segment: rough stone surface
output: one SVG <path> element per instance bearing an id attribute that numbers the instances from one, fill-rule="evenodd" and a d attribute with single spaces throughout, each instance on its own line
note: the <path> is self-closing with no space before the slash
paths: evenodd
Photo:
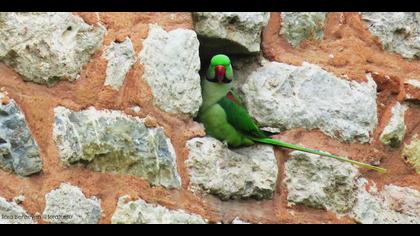
<path id="1" fill-rule="evenodd" d="M 293 204 L 297 203 L 316 208 L 331 210 L 338 213 L 344 213 L 349 211 L 352 207 L 355 201 L 356 179 L 359 175 L 359 170 L 350 164 L 333 159 L 303 152 L 297 151 L 290 153 L 290 157 L 285 164 L 285 172 L 286 176 L 284 180 L 288 190 L 288 201 Z"/>
<path id="2" fill-rule="evenodd" d="M 1 197 L 0 198 L 0 224 L 34 224 L 34 222 L 32 218 L 22 207 L 18 205 L 14 202 L 9 202 L 5 199 Z"/>
<path id="3" fill-rule="evenodd" d="M 359 187 L 357 192 L 356 203 L 350 215 L 357 222 L 365 224 L 420 224 L 420 216 L 418 213 L 420 201 L 419 192 L 408 188 L 403 188 L 390 185 L 384 186 L 384 191 L 379 193 L 374 183 L 372 187 L 371 185 L 369 191 L 366 190 L 367 179 L 361 178 L 358 182 Z"/>
<path id="4" fill-rule="evenodd" d="M 101 44 L 105 31 L 103 27 L 95 27 L 87 24 L 80 18 L 70 13 L 60 12 L 46 12 L 42 13 L 0 13 L 0 59 L 12 67 L 27 80 L 42 84 L 46 84 L 50 85 L 59 80 L 74 80 L 78 78 L 82 66 L 88 62 L 91 56 Z"/>
<path id="5" fill-rule="evenodd" d="M 382 191 L 382 195 L 387 205 L 392 209 L 398 212 L 418 217 L 420 221 L 420 192 L 416 190 L 406 187 L 401 187 L 393 185 L 385 185 Z"/>
<path id="6" fill-rule="evenodd" d="M 8 102 L 4 104 L 0 102 L 0 168 L 7 171 L 11 171 L 22 176 L 27 176 L 42 171 L 42 161 L 40 157 L 39 148 L 30 131 L 27 125 L 25 117 L 21 110 L 13 99 L 8 99 Z M 0 92 L 0 101 L 7 96 L 1 92 Z"/>
<path id="7" fill-rule="evenodd" d="M 189 150 L 189 156 L 186 162 L 190 178 L 190 188 L 194 191 L 204 191 L 219 196 L 222 200 L 245 198 L 267 199 L 272 197 L 276 185 L 278 170 L 276 158 L 272 147 L 265 145 L 257 145 L 233 150 L 229 150 L 222 142 L 210 137 L 195 138 L 188 141 L 187 146 Z"/>
<path id="8" fill-rule="evenodd" d="M 259 55 L 241 56 L 243 55 L 237 56 L 230 56 L 231 61 L 234 72 L 235 77 L 234 75 L 233 87 L 239 88 L 240 89 L 250 74 L 259 68 L 264 64 L 268 62 L 269 61 L 265 59 L 262 54 L 257 54 Z"/>
<path id="9" fill-rule="evenodd" d="M 139 106 L 132 106 L 131 105 L 130 110 L 135 113 L 139 113 L 141 111 L 141 107 Z"/>
<path id="10" fill-rule="evenodd" d="M 418 79 L 409 79 L 404 82 L 405 98 L 407 100 L 415 100 L 420 101 L 420 80 Z"/>
<path id="11" fill-rule="evenodd" d="M 87 167 L 96 171 L 107 172 L 113 172 L 138 176 L 142 177 L 149 181 L 152 185 L 161 185 L 170 188 L 179 188 L 181 184 L 180 178 L 177 172 L 176 163 L 176 155 L 173 146 L 161 127 L 155 128 L 147 128 L 142 119 L 126 115 L 120 111 L 98 110 L 92 107 L 86 110 L 78 112 L 74 112 L 62 107 L 57 107 L 55 110 L 55 123 L 53 135 L 59 150 L 61 160 L 67 164 L 84 163 Z"/>
<path id="12" fill-rule="evenodd" d="M 216 49 L 222 53 L 224 48 L 229 48 L 229 53 L 248 54 L 258 53 L 260 51 L 261 35 L 261 30 L 265 25 L 269 17 L 269 13 L 263 12 L 193 12 L 194 24 L 194 28 L 203 43 L 203 46 Z"/>
<path id="13" fill-rule="evenodd" d="M 250 75 L 242 88 L 245 103 L 250 113 L 262 127 L 267 127 L 284 129 L 301 128 L 313 129 L 318 128 L 328 135 L 348 142 L 355 141 L 365 143 L 370 141 L 370 136 L 377 124 L 376 85 L 371 76 L 367 74 L 368 82 L 362 83 L 341 79 L 317 66 L 304 62 L 302 66 L 296 66 L 275 62 L 269 62 Z"/>
<path id="14" fill-rule="evenodd" d="M 411 79 L 404 82 L 408 84 L 409 84 L 415 87 L 420 89 L 420 80 Z"/>
<path id="15" fill-rule="evenodd" d="M 420 58 L 420 14 L 413 12 L 363 12 L 361 15 L 362 19 L 366 22 L 371 33 L 379 38 L 384 49 L 389 51 L 398 53 L 407 58 Z"/>
<path id="16" fill-rule="evenodd" d="M 302 204 L 310 207 L 326 209 L 341 215 L 346 215 L 352 218 L 359 223 L 367 224 L 420 223 L 420 192 L 411 188 L 392 185 L 385 185 L 381 192 L 378 191 L 375 183 L 370 182 L 368 189 L 368 182 L 365 178 L 361 178 L 357 169 L 350 164 L 312 154 L 295 151 L 290 154 L 291 158 L 286 161 L 285 168 L 285 173 L 286 177 L 284 181 L 288 191 L 287 200 L 292 204 Z"/>
<path id="17" fill-rule="evenodd" d="M 199 43 L 195 31 L 184 29 L 178 29 L 167 32 L 157 25 L 150 25 L 148 37 L 143 42 L 143 47 L 140 53 L 140 60 L 144 67 L 144 73 L 142 77 L 150 86 L 153 94 L 156 105 L 166 112 L 188 114 L 192 116 L 196 115 L 202 102 L 199 69 L 200 71 Z"/>
<path id="18" fill-rule="evenodd" d="M 307 39 L 313 39 L 318 40 L 322 39 L 324 30 L 324 26 L 327 14 L 326 12 L 282 12 L 282 27 L 280 31 L 280 34 L 284 35 L 288 42 L 295 47 L 299 45 L 303 41 Z"/>
<path id="19" fill-rule="evenodd" d="M 406 126 L 404 120 L 404 115 L 407 108 L 403 105 L 400 104 L 402 103 L 397 102 L 391 110 L 392 114 L 390 121 L 384 129 L 380 137 L 380 141 L 386 145 L 388 145 L 394 147 L 398 146 L 402 141 L 405 135 L 406 130 Z"/>
<path id="20" fill-rule="evenodd" d="M 23 195 L 20 195 L 16 196 L 14 199 L 13 197 L 13 202 L 17 203 L 15 204 L 20 204 L 24 202 L 25 200 L 25 196 Z"/>
<path id="21" fill-rule="evenodd" d="M 135 52 L 131 40 L 127 37 L 126 40 L 121 43 L 112 42 L 105 51 L 104 57 L 109 61 L 107 65 L 105 85 L 110 85 L 114 90 L 119 90 L 123 84 L 125 78 L 127 73 L 136 60 Z"/>
<path id="22" fill-rule="evenodd" d="M 195 214 L 189 214 L 182 210 L 170 210 L 166 208 L 159 205 L 146 203 L 145 201 L 141 199 L 134 201 L 129 201 L 128 196 L 124 196 L 119 199 L 117 208 L 113 215 L 111 220 L 113 224 L 206 224 L 207 220 L 203 219 L 202 217 Z"/>
<path id="23" fill-rule="evenodd" d="M 409 144 L 405 145 L 403 152 L 403 154 L 407 162 L 413 166 L 418 174 L 420 174 L 420 141 L 417 137 L 417 135 L 415 135 Z"/>
<path id="24" fill-rule="evenodd" d="M 235 224 L 250 224 L 250 223 L 243 221 L 238 217 L 237 217 L 230 223 Z"/>
<path id="25" fill-rule="evenodd" d="M 46 200 L 46 206 L 42 216 L 45 221 L 47 222 L 59 224 L 97 224 L 101 217 L 101 201 L 95 197 L 88 199 L 79 188 L 66 183 L 60 185 L 59 189 L 54 190 L 46 194 L 45 198 Z"/>
<path id="26" fill-rule="evenodd" d="M 23 195 L 27 197 L 21 205 L 36 223 L 47 223 L 41 218 L 45 207 L 45 194 L 59 187 L 60 183 L 71 183 L 80 188 L 87 198 L 95 196 L 101 199 L 102 216 L 99 223 L 110 223 L 117 206 L 118 198 L 124 195 L 132 196 L 131 201 L 142 199 L 149 203 L 158 204 L 173 210 L 182 209 L 189 213 L 198 214 L 211 223 L 230 224 L 235 217 L 251 223 L 310 223 L 329 224 L 356 223 L 352 218 L 326 210 L 308 207 L 298 204 L 292 207 L 288 205 L 287 197 L 288 191 L 284 183 L 277 183 L 272 199 L 260 201 L 252 199 L 223 201 L 210 194 L 189 191 L 190 180 L 188 169 L 184 161 L 188 159 L 187 141 L 195 137 L 206 135 L 203 126 L 186 115 L 170 114 L 159 109 L 153 99 L 151 87 L 142 78 L 144 69 L 139 60 L 131 67 L 120 90 L 116 91 L 105 85 L 107 62 L 104 51 L 113 42 L 122 43 L 128 36 L 132 41 L 137 59 L 149 32 L 148 23 L 156 23 L 168 31 L 174 29 L 194 29 L 192 13 L 161 12 L 137 13 L 99 12 L 74 12 L 88 24 L 105 26 L 107 30 L 103 43 L 80 72 L 81 78 L 76 82 L 60 81 L 52 88 L 31 82 L 26 82 L 15 74 L 12 67 L 0 63 L 0 91 L 8 91 L 26 117 L 27 124 L 39 146 L 43 165 L 42 173 L 28 177 L 22 177 L 15 174 L 0 170 L 0 195 L 9 201 L 22 202 L 15 196 Z M 366 72 L 371 72 L 377 86 L 377 112 L 380 123 L 374 131 L 374 139 L 370 144 L 348 143 L 333 139 L 317 129 L 310 131 L 303 128 L 291 129 L 274 136 L 288 142 L 330 151 L 337 150 L 357 160 L 381 165 L 388 170 L 386 174 L 381 174 L 365 169 L 358 169 L 369 182 L 365 189 L 376 203 L 370 205 L 369 200 L 360 202 L 365 205 L 366 215 L 360 214 L 363 220 L 373 212 L 373 221 L 378 214 L 395 215 L 395 211 L 405 216 L 410 208 L 412 218 L 416 213 L 415 194 L 390 191 L 385 195 L 385 188 L 390 184 L 420 190 L 420 177 L 403 156 L 404 145 L 414 141 L 413 135 L 420 134 L 420 88 L 417 82 L 420 78 L 420 60 L 405 59 L 398 54 L 381 49 L 380 41 L 368 31 L 368 26 L 357 13 L 345 12 L 328 13 L 322 40 L 309 39 L 303 41 L 294 49 L 279 32 L 281 28 L 281 12 L 271 12 L 269 23 L 262 32 L 261 54 L 229 55 L 238 78 L 237 82 L 241 87 L 253 71 L 264 65 L 256 56 L 263 54 L 266 59 L 300 66 L 304 60 L 319 66 L 346 81 L 355 80 L 365 85 Z M 91 162 L 80 160 L 73 166 L 65 166 L 60 160 L 59 150 L 53 139 L 54 108 L 58 106 L 64 106 L 75 111 L 82 111 L 93 105 L 98 110 L 110 109 L 118 110 L 135 117 L 145 117 L 145 126 L 151 128 L 160 126 L 164 128 L 177 153 L 177 169 L 183 181 L 181 189 L 172 190 L 149 185 L 145 178 L 114 173 L 99 173 L 85 167 Z M 379 137 L 391 117 L 391 109 L 397 100 L 409 108 L 405 113 L 406 136 L 401 147 L 393 149 L 381 143 Z M 278 181 L 285 179 L 285 165 L 289 151 L 274 147 L 279 163 Z M 204 58 L 200 47 L 203 73 L 208 65 L 208 58 Z M 375 194 L 369 189 L 373 182 L 377 184 L 379 193 Z M 7 104 L 7 99 L 0 99 L 3 104 Z M 110 122 L 108 126 L 112 128 L 114 123 Z"/>

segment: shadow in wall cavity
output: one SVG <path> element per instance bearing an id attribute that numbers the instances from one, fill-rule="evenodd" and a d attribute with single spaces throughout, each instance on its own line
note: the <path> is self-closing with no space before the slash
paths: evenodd
<path id="1" fill-rule="evenodd" d="M 211 58 L 215 55 L 219 54 L 223 54 L 228 55 L 231 60 L 235 75 L 235 79 L 239 81 L 244 81 L 250 72 L 261 66 L 261 60 L 262 56 L 260 53 L 254 54 L 248 54 L 238 53 L 238 51 L 243 51 L 243 46 L 233 42 L 227 40 L 202 37 L 198 36 L 199 42 L 200 42 L 199 53 L 201 65 L 200 75 L 203 79 L 210 63 Z"/>

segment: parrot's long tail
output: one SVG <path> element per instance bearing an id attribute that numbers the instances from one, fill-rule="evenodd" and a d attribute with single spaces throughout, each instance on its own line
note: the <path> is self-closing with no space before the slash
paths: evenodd
<path id="1" fill-rule="evenodd" d="M 361 167 L 362 167 L 378 171 L 378 172 L 385 173 L 386 169 L 374 166 L 364 163 L 352 160 L 342 157 L 337 156 L 323 152 L 316 150 L 306 148 L 295 145 L 278 140 L 269 138 L 256 138 L 250 137 L 253 141 L 261 143 L 269 144 L 285 148 L 301 151 L 327 157 L 333 158 L 342 161 L 357 165 Z"/>

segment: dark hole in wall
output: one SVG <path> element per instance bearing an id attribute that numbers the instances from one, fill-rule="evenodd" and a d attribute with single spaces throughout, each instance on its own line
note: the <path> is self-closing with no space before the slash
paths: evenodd
<path id="1" fill-rule="evenodd" d="M 201 78 L 204 78 L 207 69 L 210 63 L 211 58 L 215 55 L 220 54 L 224 54 L 228 56 L 231 60 L 232 65 L 235 71 L 238 61 L 248 60 L 252 60 L 258 57 L 260 54 L 249 54 L 237 53 L 243 51 L 243 46 L 237 44 L 233 42 L 227 41 L 229 40 L 209 38 L 198 36 L 200 44 L 199 49 L 199 53 L 201 65 L 200 74 Z"/>
<path id="2" fill-rule="evenodd" d="M 4 116 L 4 117 L 9 115 L 10 114 L 3 110 L 0 110 L 0 117 L 3 116 Z"/>
<path id="3" fill-rule="evenodd" d="M 406 99 L 407 104 L 410 106 L 412 106 L 420 109 L 420 100 L 414 99 Z"/>
<path id="4" fill-rule="evenodd" d="M 253 58 L 259 56 L 259 53 L 244 53 L 249 51 L 243 46 L 234 41 L 228 40 L 229 39 L 214 38 L 206 37 L 201 35 L 197 35 L 199 42 L 199 54 L 201 63 L 201 67 L 200 74 L 203 78 L 210 62 L 211 58 L 215 55 L 220 54 L 224 54 L 230 57 L 233 66 L 235 66 L 235 61 L 237 60 Z M 234 18 L 230 19 L 231 23 L 232 24 L 239 19 L 236 17 L 232 17 Z M 196 21 L 197 19 L 193 17 L 193 20 Z"/>
<path id="5" fill-rule="evenodd" d="M 2 144 L 6 144 L 8 142 L 2 138 L 0 138 L 0 146 Z"/>

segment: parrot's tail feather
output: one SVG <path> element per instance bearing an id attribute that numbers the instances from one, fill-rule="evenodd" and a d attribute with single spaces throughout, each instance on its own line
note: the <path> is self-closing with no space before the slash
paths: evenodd
<path id="1" fill-rule="evenodd" d="M 318 155 L 333 158 L 342 161 L 357 165 L 361 167 L 362 167 L 378 171 L 378 172 L 385 173 L 386 169 L 374 166 L 364 163 L 352 160 L 342 157 L 337 156 L 319 151 L 302 147 L 288 143 L 279 140 L 268 138 L 255 138 L 251 137 L 250 139 L 251 139 L 256 142 L 262 143 L 269 144 L 285 148 L 301 151 Z"/>

